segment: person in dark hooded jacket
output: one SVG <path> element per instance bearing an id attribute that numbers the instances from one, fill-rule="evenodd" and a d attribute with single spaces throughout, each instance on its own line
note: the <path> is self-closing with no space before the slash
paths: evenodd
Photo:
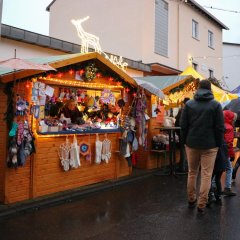
<path id="1" fill-rule="evenodd" d="M 208 194 L 211 186 L 211 178 L 217 153 L 218 149 L 222 144 L 224 131 L 224 121 L 222 108 L 219 102 L 215 101 L 211 88 L 211 83 L 207 80 L 203 80 L 199 82 L 199 87 L 194 96 L 194 100 L 189 100 L 184 107 L 180 121 L 181 133 L 182 140 L 185 145 L 189 169 L 188 173 L 187 190 L 189 207 L 194 207 L 197 203 L 198 210 L 200 213 L 204 213 L 208 198 Z M 201 179 L 199 197 L 197 197 L 196 183 L 200 165 L 201 167 Z"/>

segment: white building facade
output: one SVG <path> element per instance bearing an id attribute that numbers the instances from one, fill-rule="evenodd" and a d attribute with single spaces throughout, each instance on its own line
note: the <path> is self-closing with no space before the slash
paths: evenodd
<path id="1" fill-rule="evenodd" d="M 240 44 L 234 43 L 230 43 L 224 42 L 223 45 L 223 78 L 229 90 L 233 90 L 240 85 L 240 67 L 239 69 L 240 63 Z"/>
<path id="2" fill-rule="evenodd" d="M 87 32 L 99 36 L 101 46 L 103 51 L 109 52 L 148 64 L 157 63 L 152 67 L 158 69 L 158 64 L 160 64 L 183 71 L 189 64 L 193 64 L 197 71 L 206 77 L 213 76 L 220 80 L 223 76 L 222 69 L 222 29 L 228 29 L 225 25 L 218 20 L 193 0 L 184 1 L 178 0 L 101 0 L 83 0 L 79 1 L 73 0 L 54 0 L 47 8 L 50 12 L 50 36 L 79 44 L 81 43 L 77 35 L 77 31 L 71 22 L 72 19 L 82 19 L 87 16 L 90 16 L 88 20 L 82 23 L 82 27 Z"/>

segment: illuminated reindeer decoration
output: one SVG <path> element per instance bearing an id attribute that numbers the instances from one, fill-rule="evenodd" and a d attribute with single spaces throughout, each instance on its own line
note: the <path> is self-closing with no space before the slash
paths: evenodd
<path id="1" fill-rule="evenodd" d="M 81 40 L 81 47 L 80 52 L 83 53 L 88 53 L 88 49 L 90 44 L 94 49 L 96 53 L 97 51 L 100 55 L 101 54 L 108 60 L 119 68 L 123 70 L 125 72 L 128 65 L 128 63 L 126 62 L 124 62 L 122 56 L 118 57 L 117 56 L 109 55 L 101 50 L 101 47 L 99 41 L 99 37 L 96 36 L 85 31 L 82 26 L 82 23 L 89 19 L 89 16 L 85 17 L 86 18 L 76 20 L 72 19 L 71 21 L 74 26 L 75 26 L 77 30 L 78 36 Z"/>
<path id="2" fill-rule="evenodd" d="M 72 24 L 76 27 L 78 35 L 82 42 L 81 47 L 81 53 L 87 53 L 88 51 L 89 45 L 90 45 L 94 48 L 95 52 L 102 53 L 101 47 L 99 42 L 99 38 L 96 36 L 87 32 L 85 32 L 82 26 L 82 23 L 89 19 L 89 16 L 86 17 L 82 19 L 75 20 L 71 20 Z"/>

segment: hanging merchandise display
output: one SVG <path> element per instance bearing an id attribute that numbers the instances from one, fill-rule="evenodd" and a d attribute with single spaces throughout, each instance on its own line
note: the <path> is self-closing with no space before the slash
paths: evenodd
<path id="1" fill-rule="evenodd" d="M 73 143 L 71 144 L 70 155 L 69 165 L 73 168 L 77 168 L 81 166 L 80 159 L 79 147 L 77 143 L 77 139 L 75 134 L 73 138 Z"/>
<path id="2" fill-rule="evenodd" d="M 84 156 L 88 155 L 90 152 L 90 147 L 89 143 L 85 142 L 81 142 L 79 145 L 80 150 L 80 154 Z"/>
<path id="3" fill-rule="evenodd" d="M 25 116 L 27 113 L 29 107 L 29 103 L 25 100 L 19 96 L 18 97 L 16 103 L 16 113 L 15 111 L 16 116 Z"/>
<path id="4" fill-rule="evenodd" d="M 97 134 L 96 134 L 95 149 L 95 162 L 96 164 L 100 164 L 101 163 L 102 151 L 102 143 L 99 139 L 99 135 Z"/>
<path id="5" fill-rule="evenodd" d="M 139 145 L 143 146 L 143 147 L 147 146 L 147 121 L 145 117 L 145 112 L 147 108 L 147 101 L 146 96 L 143 90 L 141 92 L 139 91 L 137 96 L 136 103 L 136 120 L 138 127 L 138 132 L 139 140 L 138 138 Z"/>
<path id="6" fill-rule="evenodd" d="M 16 143 L 16 138 L 12 138 L 10 141 L 9 146 L 7 160 L 7 165 L 8 167 L 17 168 L 18 164 L 17 163 L 17 157 L 18 147 Z"/>
<path id="7" fill-rule="evenodd" d="M 12 137 L 16 136 L 16 134 L 18 127 L 18 123 L 17 122 L 13 122 L 12 125 L 12 127 L 9 133 L 9 136 Z"/>
<path id="8" fill-rule="evenodd" d="M 28 121 L 24 120 L 26 121 L 22 121 L 14 122 L 13 121 L 12 128 L 9 133 L 10 139 L 9 147 L 8 152 L 7 163 L 8 167 L 12 168 L 16 168 L 20 166 L 24 166 L 27 159 L 33 152 L 35 152 L 34 140 Z"/>
<path id="9" fill-rule="evenodd" d="M 62 167 L 63 167 L 64 171 L 69 171 L 70 167 L 70 157 L 71 143 L 70 145 L 69 140 L 67 136 L 66 139 L 65 143 L 62 143 L 59 147 L 58 152 Z"/>
<path id="10" fill-rule="evenodd" d="M 109 161 L 111 157 L 111 142 L 108 138 L 107 140 L 107 135 L 105 135 L 105 138 L 102 143 L 102 155 L 101 157 L 102 161 L 107 162 L 105 163 L 109 163 Z"/>

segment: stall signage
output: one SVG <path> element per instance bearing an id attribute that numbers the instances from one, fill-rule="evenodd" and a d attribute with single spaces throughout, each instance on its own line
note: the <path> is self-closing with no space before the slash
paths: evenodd
<path id="1" fill-rule="evenodd" d="M 89 16 L 85 17 L 86 18 L 76 20 L 72 19 L 71 21 L 74 26 L 75 26 L 77 30 L 78 36 L 81 40 L 81 47 L 80 52 L 83 53 L 88 53 L 89 51 L 89 46 L 91 46 L 94 48 L 95 52 L 97 52 L 100 54 L 104 55 L 106 59 L 107 59 L 116 66 L 124 71 L 126 71 L 128 64 L 127 62 L 123 62 L 123 60 L 122 56 L 118 57 L 113 55 L 109 55 L 102 51 L 99 40 L 99 37 L 85 31 L 82 26 L 82 23 L 89 19 Z"/>

